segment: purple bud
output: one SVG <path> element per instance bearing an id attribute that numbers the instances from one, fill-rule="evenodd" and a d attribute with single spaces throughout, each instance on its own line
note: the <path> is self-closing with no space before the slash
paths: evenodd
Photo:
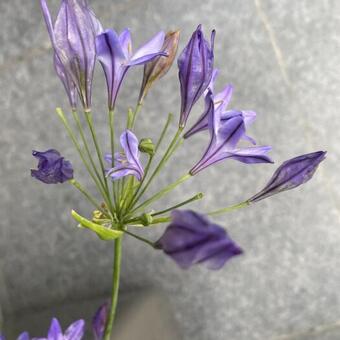
<path id="1" fill-rule="evenodd" d="M 31 154 L 39 160 L 37 170 L 31 169 L 31 176 L 47 184 L 51 184 L 62 183 L 69 180 L 73 179 L 73 169 L 71 163 L 63 158 L 58 151 L 51 149 L 44 152 L 33 151 Z"/>
<path id="2" fill-rule="evenodd" d="M 104 333 L 107 320 L 109 311 L 109 304 L 110 303 L 106 302 L 98 308 L 92 320 L 92 327 L 94 335 L 95 340 L 102 340 Z"/>
<path id="3" fill-rule="evenodd" d="M 223 228 L 210 222 L 205 216 L 189 210 L 176 210 L 172 212 L 172 221 L 161 238 L 155 244 L 156 248 L 161 249 L 175 261 L 181 268 L 186 269 L 195 264 L 205 263 L 209 269 L 218 270 L 232 257 L 243 253 L 242 249 L 231 239 Z"/>
<path id="4" fill-rule="evenodd" d="M 46 0 L 40 0 L 41 6 L 54 51 L 54 62 L 56 71 L 58 75 L 63 83 L 69 98 L 71 106 L 75 107 L 76 103 L 75 96 L 75 88 L 77 89 L 83 105 L 84 109 L 90 109 L 91 103 L 92 81 L 96 58 L 96 51 L 95 38 L 102 30 L 101 25 L 88 5 L 86 0 L 62 0 L 62 2 L 54 25 L 47 5 Z"/>
<path id="5" fill-rule="evenodd" d="M 271 179 L 262 191 L 261 191 L 248 200 L 250 202 L 256 202 L 271 196 L 279 193 L 283 191 L 289 190 L 294 188 L 305 183 L 311 179 L 315 172 L 318 166 L 325 158 L 326 152 L 322 151 L 311 153 L 299 156 L 286 161 L 277 169 Z"/>
<path id="6" fill-rule="evenodd" d="M 205 40 L 200 24 L 193 34 L 189 42 L 182 52 L 178 59 L 179 75 L 181 94 L 181 107 L 180 126 L 185 127 L 188 117 L 193 106 L 201 96 L 207 88 L 211 80 L 213 72 L 213 61 L 214 59 L 213 50 L 215 31 L 212 31 L 210 44 Z"/>

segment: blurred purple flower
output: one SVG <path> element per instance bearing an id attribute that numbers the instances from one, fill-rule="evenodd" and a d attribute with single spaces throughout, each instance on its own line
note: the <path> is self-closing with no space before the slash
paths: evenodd
<path id="1" fill-rule="evenodd" d="M 219 109 L 215 110 L 215 105 L 212 92 L 209 90 L 205 98 L 206 104 L 206 109 L 208 120 L 208 127 L 211 138 L 210 142 L 203 156 L 200 160 L 190 171 L 193 176 L 207 167 L 213 164 L 229 158 L 248 164 L 261 163 L 272 163 L 272 160 L 265 154 L 272 149 L 268 146 L 263 146 L 243 148 L 237 148 L 237 145 L 241 138 L 245 138 L 254 142 L 253 140 L 245 135 L 245 120 L 244 115 L 236 112 L 228 113 L 224 120 L 221 119 L 221 110 Z"/>
<path id="2" fill-rule="evenodd" d="M 189 42 L 182 52 L 178 59 L 179 76 L 181 91 L 181 105 L 180 126 L 185 127 L 188 117 L 193 106 L 201 96 L 207 88 L 211 80 L 213 72 L 213 66 L 214 56 L 213 52 L 214 44 L 215 31 L 212 31 L 211 36 L 211 40 L 210 47 L 207 40 L 205 40 L 201 27 L 201 25 L 199 25 L 193 34 Z"/>
<path id="3" fill-rule="evenodd" d="M 109 311 L 109 303 L 105 303 L 99 307 L 94 316 L 92 320 L 92 327 L 94 335 L 94 339 L 97 340 L 102 340 L 104 333 L 107 320 Z"/>
<path id="4" fill-rule="evenodd" d="M 75 108 L 76 102 L 75 89 L 77 89 L 83 105 L 84 109 L 90 109 L 91 103 L 92 81 L 96 58 L 96 50 L 95 39 L 96 35 L 102 32 L 102 26 L 88 5 L 87 0 L 62 0 L 60 8 L 54 25 L 47 5 L 46 0 L 40 0 L 42 10 L 54 51 L 54 61 L 56 72 L 63 83 L 69 98 L 71 106 Z"/>
<path id="5" fill-rule="evenodd" d="M 31 169 L 31 176 L 47 184 L 51 184 L 62 183 L 69 180 L 73 179 L 73 169 L 71 163 L 63 158 L 57 150 L 50 149 L 44 152 L 32 151 L 32 155 L 39 160 L 38 165 L 38 170 Z"/>
<path id="6" fill-rule="evenodd" d="M 286 161 L 277 169 L 271 179 L 265 187 L 265 188 L 248 200 L 250 202 L 256 202 L 281 192 L 292 189 L 310 180 L 314 174 L 318 166 L 325 158 L 327 152 L 321 151 L 311 153 L 299 156 Z"/>
<path id="7" fill-rule="evenodd" d="M 24 332 L 22 333 L 18 336 L 17 340 L 30 340 L 29 334 L 28 332 Z M 0 334 L 0 340 L 6 340 L 5 336 L 4 336 Z M 38 338 L 37 340 L 39 340 Z"/>
<path id="8" fill-rule="evenodd" d="M 145 64 L 146 63 L 161 55 L 166 56 L 167 54 L 162 51 L 165 36 L 164 32 L 160 32 L 153 37 L 152 39 L 142 46 L 134 53 L 132 53 L 132 43 L 130 31 L 126 28 L 119 36 L 114 30 L 110 29 L 98 35 L 96 41 L 98 59 L 103 67 L 106 79 L 108 91 L 108 105 L 110 110 L 114 109 L 116 98 L 123 79 L 130 66 Z"/>
<path id="9" fill-rule="evenodd" d="M 124 152 L 115 154 L 115 161 L 116 165 L 112 168 L 107 170 L 107 176 L 110 176 L 114 181 L 125 176 L 131 175 L 136 176 L 137 180 L 141 181 L 144 175 L 144 171 L 142 166 L 139 160 L 140 154 L 138 147 L 138 140 L 134 133 L 129 130 L 125 130 L 122 134 L 120 138 L 120 142 Z M 110 164 L 112 164 L 112 155 L 110 154 L 105 155 L 105 160 Z"/>
<path id="10" fill-rule="evenodd" d="M 66 329 L 65 333 L 63 333 L 59 322 L 56 318 L 53 318 L 49 329 L 47 338 L 46 340 L 82 340 L 85 332 L 85 321 L 83 320 L 79 320 L 73 323 Z M 44 340 L 46 339 L 42 339 L 40 340 Z"/>
<path id="11" fill-rule="evenodd" d="M 242 249 L 231 239 L 223 228 L 210 222 L 205 216 L 189 210 L 176 210 L 172 212 L 172 221 L 161 238 L 156 242 L 155 247 L 161 249 L 175 261 L 181 268 L 186 269 L 195 264 L 205 263 L 209 269 L 218 270 L 232 257 L 243 253 Z"/>

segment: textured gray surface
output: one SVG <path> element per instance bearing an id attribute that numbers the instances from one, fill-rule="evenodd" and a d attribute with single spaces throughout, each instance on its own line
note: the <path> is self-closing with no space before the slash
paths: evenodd
<path id="1" fill-rule="evenodd" d="M 242 340 L 272 339 L 285 334 L 297 334 L 312 327 L 336 323 L 340 318 L 340 232 L 339 228 L 340 204 L 338 165 L 340 120 L 339 69 L 340 41 L 337 33 L 340 29 L 340 2 L 335 0 L 234 1 L 230 0 L 191 1 L 128 0 L 124 1 L 92 0 L 93 7 L 106 26 L 113 26 L 118 30 L 130 26 L 137 44 L 146 40 L 158 29 L 182 29 L 181 47 L 199 22 L 207 29 L 217 28 L 216 62 L 221 71 L 218 86 L 230 81 L 236 88 L 232 107 L 257 110 L 258 119 L 251 132 L 259 142 L 275 146 L 272 155 L 278 163 L 295 155 L 319 149 L 329 150 L 328 158 L 312 181 L 304 187 L 260 203 L 256 206 L 218 219 L 246 251 L 245 256 L 235 259 L 221 271 L 214 273 L 199 267 L 183 272 L 166 257 L 131 239 L 125 241 L 121 290 L 126 292 L 145 286 L 162 291 L 168 297 L 184 339 L 209 340 L 237 339 Z M 66 106 L 66 96 L 53 71 L 47 36 L 37 1 L 3 0 L 0 4 L 0 104 L 1 110 L 0 143 L 1 161 L 0 254 L 0 302 L 5 313 L 16 313 L 20 310 L 47 306 L 71 298 L 75 300 L 106 295 L 110 285 L 111 245 L 98 241 L 94 235 L 78 230 L 68 214 L 73 207 L 85 214 L 89 208 L 72 189 L 64 186 L 46 186 L 31 180 L 28 169 L 35 165 L 30 154 L 32 149 L 57 148 L 78 166 L 77 157 L 54 113 L 55 106 Z M 207 196 L 199 208 L 222 207 L 242 200 L 260 188 L 275 168 L 267 165 L 247 166 L 230 161 L 207 170 L 163 202 L 172 203 L 178 197 L 204 190 Z M 137 132 L 140 137 L 155 136 L 168 111 L 177 112 L 179 106 L 177 77 L 175 68 L 150 95 L 139 119 Z M 164 185 L 177 177 L 199 157 L 198 151 L 206 141 L 204 137 L 197 137 L 183 147 L 157 184 Z M 103 78 L 98 66 L 94 93 L 95 121 L 104 139 L 106 114 L 104 110 L 105 92 Z M 119 99 L 118 108 L 122 118 L 127 107 L 136 101 L 141 69 L 131 71 Z M 328 335 L 321 331 L 312 339 L 325 340 Z M 339 339 L 340 333 L 334 330 L 328 339 Z M 201 106 L 197 105 L 192 116 L 200 114 Z M 305 340 L 304 335 L 296 335 L 292 339 Z M 84 183 L 88 180 L 80 172 L 79 177 Z M 49 1 L 55 9 L 59 1 Z M 151 238 L 162 232 L 157 229 Z"/>

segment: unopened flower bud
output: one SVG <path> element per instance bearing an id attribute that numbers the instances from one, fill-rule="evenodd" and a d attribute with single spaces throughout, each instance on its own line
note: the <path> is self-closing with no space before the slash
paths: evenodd
<path id="1" fill-rule="evenodd" d="M 148 226 L 153 222 L 153 218 L 151 214 L 145 213 L 141 216 L 141 221 L 144 226 Z"/>
<path id="2" fill-rule="evenodd" d="M 149 138 L 144 138 L 143 140 L 142 138 L 139 144 L 139 150 L 144 153 L 146 153 L 151 156 L 153 156 L 155 151 L 155 146 L 151 139 Z"/>
<path id="3" fill-rule="evenodd" d="M 161 56 L 156 58 L 144 66 L 144 74 L 139 98 L 139 102 L 143 100 L 152 85 L 156 80 L 161 78 L 168 72 L 172 65 L 176 55 L 178 47 L 180 32 L 178 31 L 169 31 L 166 35 L 162 49 L 162 51 L 166 53 L 168 57 Z"/>

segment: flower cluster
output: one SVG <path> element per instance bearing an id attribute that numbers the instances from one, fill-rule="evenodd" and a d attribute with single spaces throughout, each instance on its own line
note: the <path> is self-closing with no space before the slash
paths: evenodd
<path id="1" fill-rule="evenodd" d="M 138 49 L 133 50 L 130 29 L 125 29 L 119 34 L 113 29 L 104 29 L 85 0 L 63 0 L 54 24 L 45 0 L 39 0 L 52 44 L 55 69 L 64 86 L 69 99 L 76 130 L 70 122 L 70 117 L 58 108 L 57 113 L 98 191 L 96 196 L 89 192 L 74 178 L 72 165 L 55 150 L 32 153 L 39 161 L 38 168 L 32 171 L 32 176 L 45 183 L 62 183 L 67 181 L 82 193 L 95 209 L 90 218 L 86 218 L 72 210 L 72 216 L 79 223 L 79 227 L 91 230 L 103 240 L 114 240 L 115 246 L 114 268 L 115 272 L 111 305 L 99 312 L 108 316 L 107 320 L 99 327 L 105 339 L 109 339 L 117 302 L 122 239 L 125 234 L 151 245 L 155 249 L 160 249 L 184 269 L 203 262 L 209 269 L 220 269 L 228 260 L 244 252 L 231 238 L 224 228 L 211 222 L 208 217 L 248 206 L 282 191 L 294 188 L 310 180 L 326 153 L 322 151 L 302 155 L 286 161 L 278 168 L 269 182 L 260 192 L 236 205 L 201 214 L 188 210 L 178 209 L 203 197 L 203 193 L 198 193 L 172 206 L 155 212 L 152 205 L 186 180 L 191 179 L 214 164 L 230 159 L 249 165 L 274 162 L 269 156 L 270 146 L 257 146 L 255 139 L 249 136 L 247 130 L 256 118 L 256 113 L 250 110 L 228 109 L 234 87 L 228 83 L 220 92 L 215 92 L 215 83 L 218 72 L 214 67 L 214 56 L 215 30 L 211 32 L 210 42 L 205 37 L 200 24 L 194 32 L 177 59 L 181 102 L 177 130 L 161 157 L 155 157 L 166 138 L 174 116 L 170 113 L 156 143 L 146 136 L 139 140 L 135 134 L 135 124 L 146 97 L 152 86 L 168 72 L 176 58 L 179 41 L 179 31 L 159 32 Z M 208 133 L 210 138 L 205 150 L 198 150 L 199 160 L 192 159 L 192 167 L 176 181 L 144 199 L 152 182 L 160 174 L 176 151 L 184 142 L 188 142 L 197 133 Z M 110 151 L 104 154 L 98 141 L 92 115 L 92 89 L 94 68 L 97 61 L 101 64 L 106 81 L 108 97 L 107 102 Z M 136 108 L 127 110 L 126 129 L 120 132 L 120 148 L 116 143 L 116 102 L 125 77 L 130 67 L 144 64 L 144 72 Z M 134 228 L 141 228 L 163 223 L 170 223 L 161 238 L 155 243 L 135 233 Z M 204 110 L 194 125 L 185 132 L 193 108 L 201 99 L 205 104 Z M 87 125 L 85 130 L 78 111 L 82 111 Z M 61 329 L 55 326 L 56 332 Z"/>

